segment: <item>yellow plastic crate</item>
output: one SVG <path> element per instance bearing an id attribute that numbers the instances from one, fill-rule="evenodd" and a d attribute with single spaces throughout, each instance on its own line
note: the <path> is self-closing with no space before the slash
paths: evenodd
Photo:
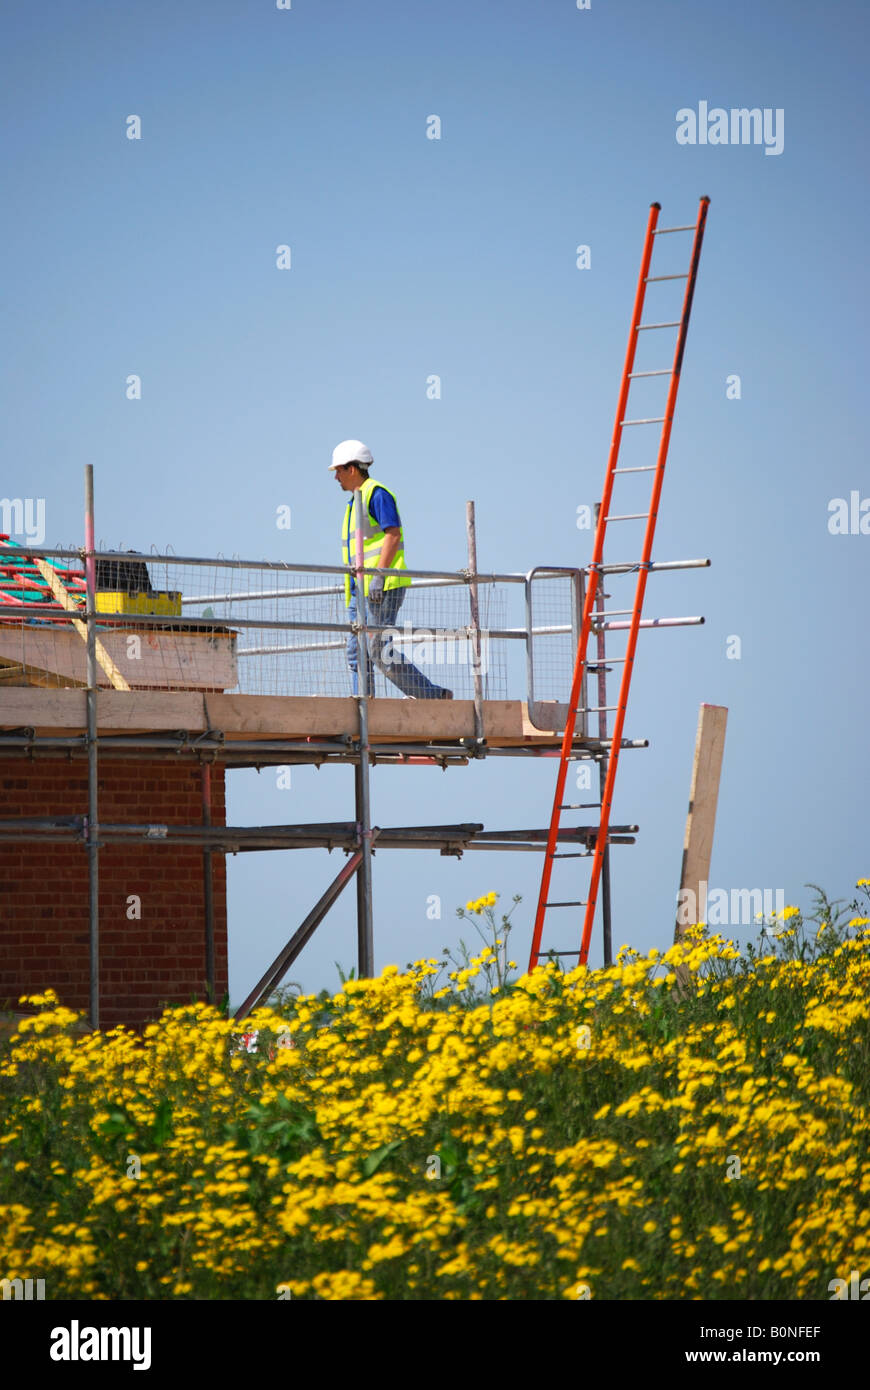
<path id="1" fill-rule="evenodd" d="M 97 612 L 120 614 L 148 614 L 168 616 L 182 616 L 181 591 L 166 591 L 150 594 L 145 592 L 131 593 L 112 591 L 98 591 L 95 596 Z"/>

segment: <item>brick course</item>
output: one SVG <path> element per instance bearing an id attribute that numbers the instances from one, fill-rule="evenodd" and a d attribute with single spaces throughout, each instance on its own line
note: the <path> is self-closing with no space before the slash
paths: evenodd
<path id="1" fill-rule="evenodd" d="M 142 1026 L 160 1013 L 161 1005 L 205 998 L 205 924 L 202 851 L 196 848 L 134 842 L 104 847 L 99 854 L 101 1027 Z M 0 1008 L 17 1009 L 20 995 L 54 988 L 65 1006 L 87 1012 L 89 995 L 88 854 L 82 844 L 0 842 Z M 103 758 L 99 765 L 99 815 L 102 822 L 131 823 L 200 824 L 202 817 L 201 769 L 174 756 L 172 761 Z M 87 774 L 80 764 L 53 758 L 0 757 L 0 794 L 3 818 L 87 814 Z M 219 1003 L 228 988 L 225 856 L 211 855 L 214 910 L 216 996 Z M 211 816 L 213 825 L 225 825 L 225 769 L 211 766 Z M 127 918 L 129 896 L 141 898 L 141 918 Z"/>

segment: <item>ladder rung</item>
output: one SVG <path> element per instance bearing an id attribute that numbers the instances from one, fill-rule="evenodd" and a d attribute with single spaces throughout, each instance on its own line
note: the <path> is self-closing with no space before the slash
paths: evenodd
<path id="1" fill-rule="evenodd" d="M 606 519 L 607 522 L 635 519 L 648 518 L 649 513 L 639 513 L 635 514 L 628 514 L 608 516 Z"/>
<path id="2" fill-rule="evenodd" d="M 635 331 L 644 331 L 656 329 L 660 329 L 680 326 L 680 321 L 674 321 L 672 322 L 667 322 L 648 324 L 640 324 L 635 326 Z"/>
<path id="3" fill-rule="evenodd" d="M 690 224 L 688 225 L 655 229 L 653 235 L 665 234 L 669 233 L 695 230 L 695 224 Z"/>
<path id="4" fill-rule="evenodd" d="M 554 859 L 573 858 L 582 857 L 592 857 L 594 851 L 588 851 L 586 852 L 572 852 L 554 853 L 551 857 Z"/>
<path id="5" fill-rule="evenodd" d="M 566 951 L 565 949 L 560 951 L 551 949 L 544 952 L 539 952 L 539 959 L 542 954 L 545 958 L 552 956 L 579 956 L 581 953 L 577 950 Z"/>
<path id="6" fill-rule="evenodd" d="M 602 706 L 600 707 L 595 706 L 591 707 L 586 707 L 585 713 L 610 712 L 617 710 L 620 706 Z"/>
<path id="7" fill-rule="evenodd" d="M 590 662 L 586 664 L 587 671 L 596 671 L 600 669 L 608 670 L 611 664 L 624 663 L 626 657 L 610 657 L 609 655 L 604 663 Z"/>
<path id="8" fill-rule="evenodd" d="M 635 473 L 643 471 L 654 471 L 658 465 L 647 465 L 645 466 L 636 466 L 620 468 L 615 468 L 613 471 L 614 474 L 619 473 Z"/>
<path id="9" fill-rule="evenodd" d="M 544 903 L 545 908 L 550 908 L 574 906 L 583 906 L 587 905 L 586 901 L 580 900 L 576 901 L 553 901 Z M 565 953 L 556 953 L 559 954 L 567 954 Z"/>
<path id="10" fill-rule="evenodd" d="M 585 809 L 590 807 L 599 805 L 601 803 L 590 803 L 588 804 L 574 803 L 561 804 L 559 809 L 564 810 Z"/>
<path id="11" fill-rule="evenodd" d="M 660 423 L 665 421 L 666 417 L 647 417 L 649 418 L 626 419 L 620 422 L 621 426 L 648 424 L 651 423 Z"/>
<path id="12" fill-rule="evenodd" d="M 646 279 L 646 283 L 661 281 L 675 280 L 677 279 L 688 278 L 688 272 L 682 273 L 648 277 Z"/>
<path id="13" fill-rule="evenodd" d="M 645 377 L 650 377 L 662 375 L 668 375 L 672 374 L 672 369 L 656 369 L 656 370 L 633 372 L 629 374 L 630 379 Z"/>

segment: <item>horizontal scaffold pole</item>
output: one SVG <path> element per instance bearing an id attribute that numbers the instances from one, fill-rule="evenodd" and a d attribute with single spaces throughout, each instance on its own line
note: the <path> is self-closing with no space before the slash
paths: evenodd
<path id="1" fill-rule="evenodd" d="M 353 851 L 359 843 L 355 822 L 341 822 L 233 827 L 155 823 L 100 823 L 101 844 L 141 842 L 156 845 L 203 846 L 215 852 L 233 853 L 278 848 L 340 848 Z M 438 825 L 377 828 L 377 848 L 437 848 L 453 850 L 475 847 L 488 847 L 541 849 L 546 843 L 548 831 L 544 828 L 486 831 L 481 822 Z M 0 843 L 24 839 L 57 842 L 81 841 L 86 823 L 84 816 L 54 817 L 0 819 Z M 598 826 L 560 827 L 558 841 L 569 844 L 594 842 Z M 611 827 L 611 836 L 630 836 L 638 832 L 638 825 L 618 825 Z"/>

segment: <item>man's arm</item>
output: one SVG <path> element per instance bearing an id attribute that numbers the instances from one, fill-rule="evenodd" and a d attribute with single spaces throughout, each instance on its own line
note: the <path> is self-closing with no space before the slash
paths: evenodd
<path id="1" fill-rule="evenodd" d="M 381 568 L 388 568 L 391 564 L 394 557 L 399 548 L 401 531 L 399 527 L 386 527 L 384 537 L 376 567 Z"/>

